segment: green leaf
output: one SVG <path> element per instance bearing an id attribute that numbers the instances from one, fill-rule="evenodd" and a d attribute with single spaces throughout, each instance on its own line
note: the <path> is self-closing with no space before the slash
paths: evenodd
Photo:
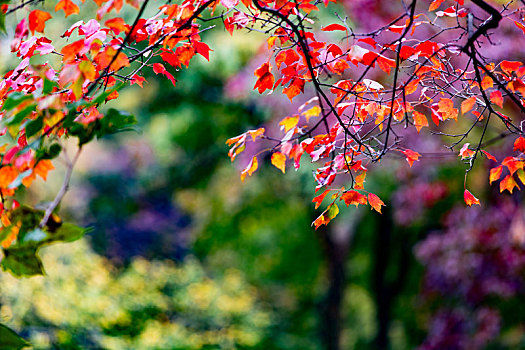
<path id="1" fill-rule="evenodd" d="M 4 101 L 3 109 L 6 111 L 12 110 L 23 102 L 29 99 L 31 99 L 34 97 L 31 95 L 26 94 L 19 92 L 15 92 L 11 94 L 10 94 L 8 98 Z"/>
<path id="2" fill-rule="evenodd" d="M 132 115 L 126 112 L 111 108 L 106 112 L 104 116 L 100 121 L 100 128 L 97 133 L 97 137 L 99 138 L 106 135 L 126 131 L 135 130 L 131 127 L 137 123 L 136 118 Z"/>
<path id="3" fill-rule="evenodd" d="M 37 150 L 37 153 L 36 158 L 40 160 L 43 159 L 53 159 L 57 157 L 60 153 L 62 149 L 62 147 L 57 143 L 53 143 L 47 148 L 43 146 Z"/>
<path id="4" fill-rule="evenodd" d="M 0 31 L 1 33 L 5 33 L 6 32 L 5 27 L 5 15 L 1 10 L 0 12 Z"/>
<path id="5" fill-rule="evenodd" d="M 0 350 L 17 350 L 31 345 L 29 343 L 17 335 L 14 331 L 0 323 Z"/>
<path id="6" fill-rule="evenodd" d="M 116 91 L 120 90 L 125 84 L 126 83 L 122 83 L 111 89 L 101 93 L 101 94 L 94 98 L 91 103 L 90 106 L 95 105 L 101 104 L 101 103 L 105 102 L 105 101 L 109 95 Z"/>
<path id="7" fill-rule="evenodd" d="M 21 123 L 30 113 L 36 110 L 36 104 L 32 104 L 28 106 L 27 106 L 17 113 L 11 118 L 9 120 L 7 123 L 8 126 L 17 125 Z"/>
<path id="8" fill-rule="evenodd" d="M 42 117 L 38 117 L 38 118 L 27 123 L 25 127 L 26 135 L 27 139 L 28 138 L 36 134 L 43 129 L 43 119 Z"/>
<path id="9" fill-rule="evenodd" d="M 46 95 L 51 93 L 55 87 L 58 88 L 59 88 L 59 86 L 57 82 L 49 80 L 50 79 L 44 79 L 43 90 L 43 94 Z"/>
<path id="10" fill-rule="evenodd" d="M 25 239 L 25 235 L 33 230 L 38 227 L 39 224 L 44 215 L 44 211 L 40 210 L 34 209 L 28 206 L 21 206 L 15 210 L 11 214 L 10 219 L 12 223 L 11 227 L 16 225 L 20 225 L 19 234 L 18 232 L 17 241 L 15 247 L 20 248 L 26 245 Z M 35 246 L 34 242 L 30 242 L 31 246 Z"/>
<path id="11" fill-rule="evenodd" d="M 55 214 L 51 214 L 44 229 L 39 228 L 40 223 L 45 214 L 44 210 L 39 210 L 25 206 L 21 206 L 12 212 L 10 219 L 13 224 L 5 228 L 0 233 L 0 241 L 4 239 L 10 233 L 12 228 L 19 225 L 20 229 L 15 243 L 8 248 L 3 250 L 4 256 L 1 262 L 2 269 L 10 272 L 17 277 L 39 275 L 44 274 L 44 269 L 41 261 L 37 253 L 40 247 L 58 242 L 71 242 L 83 237 L 88 230 L 84 228 L 68 223 L 62 223 L 61 219 Z"/>
<path id="12" fill-rule="evenodd" d="M 337 216 L 339 212 L 339 210 L 338 206 L 334 203 L 328 207 L 328 211 L 327 211 L 326 215 L 329 220 L 331 220 Z"/>
<path id="13" fill-rule="evenodd" d="M 48 234 L 48 242 L 60 241 L 65 242 L 72 242 L 79 239 L 83 237 L 88 230 L 86 229 L 70 223 L 64 223 L 54 232 Z"/>
<path id="14" fill-rule="evenodd" d="M 0 32 L 5 33 L 5 15 L 1 10 L 0 13 Z M 0 5 L 9 4 L 10 0 L 0 0 Z"/>
<path id="15" fill-rule="evenodd" d="M 41 261 L 37 254 L 38 247 L 30 246 L 28 247 L 12 247 L 4 250 L 4 257 L 1 263 L 2 270 L 3 269 L 10 272 L 15 276 L 20 277 L 27 277 L 37 275 L 44 275 L 44 269 Z"/>

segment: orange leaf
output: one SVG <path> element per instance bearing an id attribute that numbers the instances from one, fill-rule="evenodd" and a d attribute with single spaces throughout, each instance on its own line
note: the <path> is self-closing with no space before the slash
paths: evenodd
<path id="1" fill-rule="evenodd" d="M 0 188 L 4 189 L 6 188 L 17 178 L 18 174 L 14 167 L 10 166 L 3 166 L 0 170 Z"/>
<path id="2" fill-rule="evenodd" d="M 123 18 L 119 17 L 118 17 L 107 20 L 105 23 L 105 27 L 106 26 L 109 28 L 117 35 L 121 32 L 123 32 L 127 33 L 129 29 L 129 25 L 126 24 Z"/>
<path id="3" fill-rule="evenodd" d="M 519 169 L 523 169 L 524 165 L 524 161 L 518 158 L 512 157 L 506 157 L 502 162 L 501 164 L 505 166 L 509 169 L 510 174 L 512 175 Z"/>
<path id="4" fill-rule="evenodd" d="M 346 192 L 341 196 L 341 200 L 344 200 L 345 204 L 348 206 L 352 204 L 356 206 L 356 207 L 360 204 L 366 205 L 367 203 L 367 197 L 364 195 L 356 191 L 351 190 L 351 191 Z"/>
<path id="5" fill-rule="evenodd" d="M 360 175 L 356 176 L 354 180 L 354 188 L 357 189 L 363 189 L 364 187 L 364 183 L 366 176 L 366 171 L 363 171 Z"/>
<path id="6" fill-rule="evenodd" d="M 514 187 L 517 187 L 519 191 L 520 189 L 520 188 L 512 176 L 513 175 L 507 175 L 500 183 L 500 192 L 502 192 L 505 190 L 509 191 L 512 194 Z"/>
<path id="7" fill-rule="evenodd" d="M 242 134 L 235 137 L 229 138 L 226 142 L 227 145 L 230 146 L 235 143 L 244 143 L 245 139 L 246 139 L 246 135 L 244 134 Z"/>
<path id="8" fill-rule="evenodd" d="M 241 173 L 241 180 L 243 183 L 247 175 L 250 176 L 257 170 L 258 166 L 258 161 L 255 155 L 247 166 Z"/>
<path id="9" fill-rule="evenodd" d="M 21 223 L 20 221 L 17 225 L 13 225 L 10 229 L 10 231 L 5 238 L 1 243 L 1 246 L 5 249 L 9 248 L 14 241 L 17 237 L 19 233 L 20 227 L 21 229 Z"/>
<path id="10" fill-rule="evenodd" d="M 110 46 L 105 50 L 99 53 L 96 57 L 96 61 L 99 65 L 99 69 L 105 69 L 111 63 L 110 71 L 117 71 L 124 67 L 129 66 L 129 61 L 127 56 L 121 51 L 115 59 L 114 58 L 118 51 L 114 49 L 114 48 Z"/>
<path id="11" fill-rule="evenodd" d="M 427 127 L 429 126 L 428 121 L 425 115 L 422 113 L 415 111 L 413 113 L 414 125 L 416 128 L 418 133 L 419 133 L 422 127 Z"/>
<path id="12" fill-rule="evenodd" d="M 418 85 L 421 79 L 422 78 L 418 78 L 418 79 L 413 80 L 405 86 L 405 94 L 408 95 L 412 94 L 413 93 L 417 90 Z"/>
<path id="13" fill-rule="evenodd" d="M 491 184 L 495 181 L 499 180 L 501 176 L 503 167 L 500 164 L 500 166 L 493 168 L 490 170 L 489 179 L 489 183 Z"/>
<path id="14" fill-rule="evenodd" d="M 368 196 L 368 201 L 371 207 L 378 212 L 381 213 L 381 206 L 385 206 L 384 202 L 377 196 L 375 194 L 371 193 L 369 193 Z"/>
<path id="15" fill-rule="evenodd" d="M 44 32 L 45 24 L 46 21 L 52 18 L 52 16 L 47 12 L 39 10 L 34 10 L 29 14 L 28 18 L 29 22 L 29 28 L 33 35 L 35 31 L 42 33 Z"/>
<path id="16" fill-rule="evenodd" d="M 476 97 L 474 96 L 471 97 L 465 100 L 461 103 L 461 113 L 464 114 L 470 111 L 473 107 L 476 101 Z"/>
<path id="17" fill-rule="evenodd" d="M 461 158 L 463 159 L 472 157 L 474 155 L 474 151 L 471 150 L 467 147 L 471 144 L 468 143 L 465 143 L 463 147 L 461 149 L 459 153 L 459 156 L 463 157 Z"/>
<path id="18" fill-rule="evenodd" d="M 434 0 L 430 5 L 428 11 L 433 11 L 439 8 L 444 1 L 445 0 Z"/>
<path id="19" fill-rule="evenodd" d="M 62 59 L 64 63 L 74 60 L 79 53 L 84 47 L 84 39 L 81 39 L 77 41 L 63 47 L 61 51 L 62 55 L 63 55 Z"/>
<path id="20" fill-rule="evenodd" d="M 195 49 L 188 43 L 187 43 L 182 46 L 177 47 L 175 51 L 175 54 L 179 62 L 187 67 L 189 66 L 189 63 L 191 59 L 195 54 Z M 200 51 L 203 53 L 200 53 L 204 55 L 204 51 Z M 200 49 L 204 50 L 206 49 L 202 48 Z"/>
<path id="21" fill-rule="evenodd" d="M 377 62 L 381 70 L 383 70 L 385 73 L 390 74 L 391 68 L 395 68 L 396 66 L 396 61 L 392 59 L 387 58 L 383 56 L 379 55 L 377 59 Z"/>
<path id="22" fill-rule="evenodd" d="M 407 150 L 401 151 L 406 157 L 407 162 L 409 163 L 410 167 L 412 167 L 414 161 L 417 161 L 421 155 L 417 152 L 413 151 L 409 149 L 405 149 Z"/>
<path id="23" fill-rule="evenodd" d="M 485 76 L 482 81 L 481 84 L 481 88 L 484 90 L 486 90 L 493 87 L 493 80 L 489 76 Z"/>
<path id="24" fill-rule="evenodd" d="M 52 160 L 48 160 L 44 159 L 39 161 L 38 162 L 34 168 L 34 172 L 39 176 L 45 181 L 46 181 L 48 172 L 54 169 L 54 167 L 51 161 Z"/>
<path id="25" fill-rule="evenodd" d="M 136 74 L 131 78 L 130 85 L 136 84 L 143 88 L 143 84 L 145 80 L 145 78 L 140 76 Z"/>
<path id="26" fill-rule="evenodd" d="M 79 12 L 79 8 L 73 1 L 69 0 L 61 0 L 56 4 L 55 8 L 55 12 L 57 12 L 62 9 L 64 10 L 65 14 L 66 18 L 67 17 L 72 14 L 78 14 Z"/>
<path id="27" fill-rule="evenodd" d="M 474 204 L 480 205 L 480 203 L 479 199 L 472 195 L 472 193 L 466 189 L 465 188 L 464 194 L 464 198 L 465 202 L 469 207 L 473 205 Z"/>
<path id="28" fill-rule="evenodd" d="M 442 114 L 441 115 L 443 120 L 452 119 L 456 120 L 457 122 L 458 111 L 454 106 L 453 101 L 447 98 L 443 98 L 439 101 L 438 106 L 439 107 L 438 112 Z"/>
<path id="29" fill-rule="evenodd" d="M 301 58 L 299 56 L 293 49 L 289 49 L 287 50 L 282 51 L 276 56 L 275 61 L 277 66 L 280 70 L 282 64 L 284 63 L 288 66 L 290 66 Z"/>
<path id="30" fill-rule="evenodd" d="M 316 203 L 315 208 L 316 209 L 320 206 L 326 196 L 331 190 L 327 189 L 321 194 L 313 198 L 312 202 L 315 203 Z"/>
<path id="31" fill-rule="evenodd" d="M 520 137 L 515 140 L 514 144 L 513 151 L 518 151 L 524 153 L 525 153 L 525 138 L 520 136 Z"/>
<path id="32" fill-rule="evenodd" d="M 336 217 L 339 212 L 339 210 L 338 206 L 334 203 L 333 203 L 328 206 L 328 207 L 313 223 L 312 225 L 315 226 L 316 231 L 321 225 L 327 225 L 332 219 Z"/>
<path id="33" fill-rule="evenodd" d="M 273 86 L 275 79 L 271 72 L 272 66 L 267 62 L 262 64 L 259 68 L 256 69 L 254 75 L 258 77 L 258 78 L 255 84 L 254 89 L 258 89 L 259 93 L 263 93 L 266 89 L 273 90 Z"/>
<path id="34" fill-rule="evenodd" d="M 305 83 L 304 80 L 300 79 L 293 79 L 292 83 L 287 87 L 283 89 L 283 93 L 287 95 L 291 102 L 292 102 L 293 98 L 300 94 L 300 93 L 304 91 L 304 87 Z"/>
<path id="35" fill-rule="evenodd" d="M 490 98 L 491 102 L 497 105 L 501 108 L 503 107 L 503 98 L 501 92 L 496 90 L 497 91 L 493 91 L 490 95 Z"/>
<path id="36" fill-rule="evenodd" d="M 333 70 L 337 73 L 341 75 L 343 74 L 346 69 L 350 68 L 349 64 L 343 59 L 338 59 L 333 65 Z"/>
<path id="37" fill-rule="evenodd" d="M 484 155 L 490 160 L 498 162 L 497 161 L 497 160 L 493 155 L 488 152 L 484 150 L 481 150 L 481 153 L 482 151 Z"/>
<path id="38" fill-rule="evenodd" d="M 285 168 L 286 156 L 283 154 L 279 152 L 274 152 L 271 157 L 271 161 L 272 165 L 273 165 L 284 173 L 285 173 Z"/>

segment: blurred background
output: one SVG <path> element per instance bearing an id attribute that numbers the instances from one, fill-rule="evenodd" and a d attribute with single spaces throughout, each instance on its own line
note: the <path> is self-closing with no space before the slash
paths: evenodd
<path id="1" fill-rule="evenodd" d="M 387 203 L 382 215 L 365 208 L 345 208 L 330 225 L 316 231 L 309 225 L 320 213 L 311 202 L 314 193 L 313 168 L 305 158 L 298 173 L 290 168 L 284 176 L 265 159 L 257 173 L 241 184 L 238 170 L 249 161 L 241 156 L 233 165 L 227 155 L 226 139 L 262 125 L 272 130 L 272 121 L 294 112 L 303 100 L 291 105 L 285 96 L 260 96 L 253 91 L 254 71 L 267 57 L 264 38 L 254 33 L 229 33 L 220 27 L 202 34 L 212 50 L 210 63 L 201 57 L 193 59 L 189 68 L 176 72 L 177 86 L 145 69 L 148 82 L 143 89 L 133 86 L 122 90 L 119 100 L 108 105 L 131 112 L 139 119 L 139 131 L 120 134 L 89 144 L 80 158 L 71 187 L 61 206 L 62 218 L 93 228 L 84 239 L 70 244 L 52 246 L 41 250 L 47 276 L 19 280 L 6 273 L 0 273 L 0 318 L 39 349 L 441 349 L 525 349 L 525 216 L 521 192 L 503 196 L 487 185 L 489 162 L 482 159 L 469 175 L 472 190 L 485 204 L 466 209 L 462 198 L 465 164 L 458 161 L 457 154 L 444 155 L 443 141 L 423 130 L 420 135 L 406 134 L 414 149 L 438 150 L 410 168 L 403 159 L 388 158 L 367 174 L 367 187 Z M 396 8 L 386 11 L 381 1 L 351 1 L 333 9 L 350 15 L 357 25 L 388 20 Z M 36 202 L 53 198 L 63 178 L 59 169 L 26 196 Z M 510 151 L 511 145 L 501 142 L 491 149 L 494 155 Z M 1 52 L 2 70 L 14 64 Z M 334 14 L 319 14 L 321 22 Z M 56 32 L 63 31 L 62 23 L 56 22 Z"/>

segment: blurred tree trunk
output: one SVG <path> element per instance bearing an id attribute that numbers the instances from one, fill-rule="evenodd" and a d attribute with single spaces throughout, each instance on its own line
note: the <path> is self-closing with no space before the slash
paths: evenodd
<path id="1" fill-rule="evenodd" d="M 375 264 L 373 274 L 373 286 L 377 311 L 376 318 L 378 328 L 375 339 L 375 345 L 377 349 L 384 350 L 390 349 L 390 343 L 388 335 L 391 319 L 392 304 L 394 300 L 402 291 L 406 282 L 407 277 L 410 266 L 412 247 L 415 242 L 409 235 L 402 234 L 395 240 L 392 239 L 392 234 L 394 229 L 394 225 L 390 206 L 383 208 L 383 213 L 379 218 L 379 225 L 376 232 L 374 254 L 374 258 Z M 388 273 L 393 270 L 390 264 L 394 264 L 396 271 L 395 275 Z"/>
<path id="2" fill-rule="evenodd" d="M 379 219 L 379 226 L 376 232 L 374 259 L 375 263 L 373 281 L 373 286 L 375 294 L 377 312 L 376 316 L 378 328 L 375 340 L 376 347 L 379 349 L 388 349 L 389 345 L 388 336 L 388 332 L 390 317 L 390 306 L 392 299 L 392 294 L 386 278 L 386 274 L 389 262 L 392 228 L 393 225 L 390 211 L 387 207 L 383 209 L 383 213 Z"/>
<path id="3" fill-rule="evenodd" d="M 342 225 L 338 225 L 334 222 L 327 226 L 321 227 L 316 231 L 323 246 L 327 267 L 327 275 L 329 284 L 327 293 L 321 305 L 321 315 L 320 319 L 321 325 L 321 338 L 325 348 L 328 350 L 338 350 L 341 348 L 340 339 L 342 327 L 342 315 L 341 311 L 342 307 L 345 289 L 347 283 L 345 265 L 352 239 L 359 219 L 356 214 L 352 219 L 351 224 Z"/>

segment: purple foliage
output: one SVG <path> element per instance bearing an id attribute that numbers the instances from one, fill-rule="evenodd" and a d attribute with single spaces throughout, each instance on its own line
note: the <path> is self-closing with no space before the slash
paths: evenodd
<path id="1" fill-rule="evenodd" d="M 423 294 L 426 300 L 441 299 L 453 300 L 452 305 L 440 308 L 429 323 L 429 332 L 421 349 L 479 349 L 498 336 L 500 329 L 500 314 L 497 309 L 487 307 L 489 300 L 505 300 L 522 295 L 525 291 L 525 222 L 523 208 L 511 202 L 506 202 L 499 205 L 486 208 L 457 208 L 452 210 L 446 219 L 444 232 L 432 234 L 415 247 L 415 255 L 426 269 L 423 286 Z"/>

